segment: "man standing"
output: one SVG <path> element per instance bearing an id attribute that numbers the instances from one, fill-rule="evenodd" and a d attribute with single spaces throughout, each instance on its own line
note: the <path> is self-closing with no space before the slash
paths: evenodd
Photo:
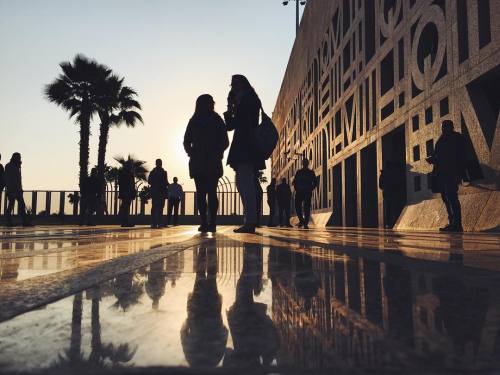
<path id="1" fill-rule="evenodd" d="M 293 227 L 290 224 L 290 202 L 292 194 L 289 184 L 287 182 L 286 178 L 283 178 L 281 184 L 280 183 L 276 189 L 279 213 L 279 226 Z"/>
<path id="2" fill-rule="evenodd" d="M 317 187 L 317 182 L 315 173 L 309 169 L 309 159 L 304 158 L 302 162 L 303 168 L 298 170 L 295 175 L 293 184 L 295 189 L 295 207 L 299 222 L 298 228 L 302 227 L 307 230 L 310 217 L 311 202 L 313 190 Z"/>
<path id="3" fill-rule="evenodd" d="M 19 212 L 22 218 L 23 226 L 29 226 L 23 195 L 22 181 L 21 168 L 22 162 L 20 153 L 15 152 L 12 156 L 10 162 L 6 164 L 5 171 L 6 189 L 6 193 L 8 200 L 6 215 L 7 226 L 13 226 L 12 217 L 12 212 L 14 208 L 15 201 L 17 200 L 18 204 Z"/>
<path id="4" fill-rule="evenodd" d="M 2 194 L 3 190 L 5 186 L 5 173 L 3 165 L 0 162 L 0 200 L 1 202 Z M 0 155 L 0 161 L 1 159 L 1 153 Z"/>
<path id="5" fill-rule="evenodd" d="M 267 193 L 267 202 L 270 210 L 269 215 L 268 227 L 273 227 L 275 226 L 274 222 L 276 203 L 276 178 L 272 178 L 270 183 L 267 187 L 266 189 Z"/>
<path id="6" fill-rule="evenodd" d="M 121 200 L 119 215 L 121 220 L 121 227 L 134 227 L 134 225 L 130 223 L 129 219 L 130 211 L 130 207 L 132 202 L 135 198 L 137 193 L 135 185 L 134 170 L 133 163 L 127 162 L 121 169 L 118 177 L 119 193 L 119 197 Z"/>
<path id="7" fill-rule="evenodd" d="M 182 186 L 178 182 L 178 178 L 174 176 L 173 180 L 173 184 L 169 185 L 168 200 L 168 207 L 167 224 L 170 225 L 172 210 L 174 214 L 173 219 L 173 225 L 176 226 L 178 225 L 178 216 L 179 206 L 184 194 Z"/>
<path id="8" fill-rule="evenodd" d="M 152 221 L 151 228 L 159 228 L 166 225 L 162 224 L 163 209 L 164 211 L 165 200 L 167 197 L 169 186 L 167 172 L 162 168 L 162 159 L 157 159 L 155 168 L 151 171 L 148 178 L 148 182 L 150 186 L 151 197 L 152 199 L 152 213 L 151 211 Z"/>
<path id="9" fill-rule="evenodd" d="M 454 232 L 463 232 L 461 213 L 461 207 L 458 195 L 458 188 L 463 178 L 466 164 L 466 146 L 464 137 L 459 133 L 454 131 L 453 121 L 445 120 L 442 124 L 442 134 L 436 144 L 434 155 L 428 158 L 427 161 L 435 166 L 433 172 L 437 177 L 438 187 L 443 201 L 446 207 L 449 221 L 448 225 L 440 229 L 441 231 Z"/>

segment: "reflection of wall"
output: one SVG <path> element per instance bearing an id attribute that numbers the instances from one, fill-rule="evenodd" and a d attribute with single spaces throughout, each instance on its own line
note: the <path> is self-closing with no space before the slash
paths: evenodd
<path id="1" fill-rule="evenodd" d="M 301 163 L 297 153 L 310 158 L 316 174 L 321 175 L 321 181 L 313 199 L 314 212 L 331 212 L 339 194 L 344 208 L 343 224 L 373 225 L 375 218 L 362 215 L 378 216 L 378 225 L 383 225 L 382 198 L 373 181 L 356 185 L 354 193 L 357 203 L 353 220 L 345 206 L 354 200 L 346 197 L 350 191 L 346 177 L 346 160 L 356 154 L 354 170 L 359 179 L 374 179 L 364 168 L 374 168 L 370 163 L 362 163 L 362 151 L 374 143 L 377 173 L 383 161 L 397 156 L 383 155 L 381 137 L 401 125 L 405 128 L 406 153 L 401 160 L 406 160 L 406 187 L 410 205 L 432 197 L 426 175 L 430 168 L 425 161 L 440 134 L 440 121 L 451 118 L 469 141 L 471 159 L 475 158 L 482 166 L 481 172 L 486 178 L 479 181 L 482 187 L 498 191 L 500 182 L 497 174 L 500 166 L 500 133 L 498 129 L 499 110 L 497 91 L 500 86 L 500 2 L 489 0 L 317 0 L 308 2 L 297 38 L 292 51 L 273 116 L 280 132 L 280 142 L 273 155 L 273 176 L 291 178 Z M 375 189 L 378 196 L 378 211 L 363 207 L 363 189 Z M 334 190 L 333 171 L 337 165 L 342 169 L 342 186 Z M 476 217 L 467 221 L 466 226 L 473 227 L 478 222 Z M 485 191 L 468 187 L 467 193 Z M 485 206 L 486 202 L 478 197 L 476 201 Z M 500 213 L 493 211 L 496 221 Z"/>
<path id="2" fill-rule="evenodd" d="M 270 276 L 273 283 L 273 319 L 282 338 L 282 349 L 278 362 L 283 365 L 297 365 L 308 367 L 334 366 L 343 363 L 365 366 L 385 366 L 403 361 L 406 366 L 418 365 L 419 356 L 434 356 L 436 365 L 447 363 L 473 364 L 480 360 L 491 361 L 500 354 L 500 346 L 495 344 L 495 338 L 500 330 L 500 306 L 494 286 L 481 286 L 481 279 L 472 277 L 476 271 L 451 274 L 439 271 L 427 272 L 424 265 L 418 269 L 412 269 L 393 264 L 329 254 L 329 260 L 325 260 L 326 254 L 316 255 L 312 260 L 312 269 L 320 281 L 320 286 L 312 301 L 310 310 L 305 307 L 304 299 L 297 290 L 294 276 L 299 272 L 293 260 L 285 261 L 283 254 L 278 257 L 282 268 L 273 270 L 272 256 L 277 256 L 271 252 L 270 261 Z M 287 251 L 280 249 L 280 254 Z"/>

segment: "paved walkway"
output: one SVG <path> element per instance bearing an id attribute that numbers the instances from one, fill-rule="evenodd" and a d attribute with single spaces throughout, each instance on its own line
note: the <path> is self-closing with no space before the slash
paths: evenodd
<path id="1" fill-rule="evenodd" d="M 351 228 L 315 230 L 261 228 L 256 235 L 233 234 L 232 227 L 221 227 L 216 235 L 200 235 L 192 225 L 158 230 L 142 227 L 127 229 L 108 226 L 85 228 L 67 226 L 0 229 L 0 370 L 66 370 L 71 368 L 108 370 L 118 365 L 136 369 L 151 366 L 193 368 L 206 371 L 215 366 L 225 369 L 255 367 L 272 372 L 278 367 L 284 372 L 300 369 L 388 370 L 393 368 L 408 371 L 430 370 L 497 369 L 500 352 L 500 234 L 443 234 L 431 232 L 400 232 Z M 120 345 L 126 345 L 129 357 L 115 358 Z"/>

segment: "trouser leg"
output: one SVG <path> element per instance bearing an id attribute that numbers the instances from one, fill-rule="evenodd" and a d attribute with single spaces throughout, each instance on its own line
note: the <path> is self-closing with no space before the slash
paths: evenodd
<path id="1" fill-rule="evenodd" d="M 449 181 L 446 185 L 445 191 L 446 197 L 448 203 L 448 207 L 447 207 L 450 219 L 450 224 L 456 226 L 462 225 L 461 211 L 461 207 L 460 202 L 458 196 L 458 185 L 453 181 Z"/>
<path id="2" fill-rule="evenodd" d="M 157 227 L 159 224 L 159 202 L 160 204 L 158 197 L 152 197 L 152 206 L 151 219 L 152 219 L 151 223 L 152 227 Z"/>
<path id="3" fill-rule="evenodd" d="M 310 193 L 306 194 L 304 194 L 304 224 L 307 225 L 308 225 L 310 219 L 311 209 L 311 204 L 312 194 Z"/>
<path id="4" fill-rule="evenodd" d="M 448 194 L 446 190 L 443 190 L 441 193 L 441 197 L 443 202 L 445 205 L 448 217 L 449 224 L 452 225 L 453 223 L 453 214 L 451 210 L 451 206 L 448 198 Z"/>
<path id="5" fill-rule="evenodd" d="M 272 201 L 270 204 L 269 202 L 269 210 L 270 208 L 269 217 L 268 226 L 272 226 L 274 223 L 275 209 L 275 205 Z"/>
<path id="6" fill-rule="evenodd" d="M 296 213 L 300 223 L 302 224 L 304 223 L 303 208 L 303 204 L 304 198 L 302 193 L 296 193 L 295 196 L 295 207 Z"/>
<path id="7" fill-rule="evenodd" d="M 283 225 L 283 221 L 284 207 L 280 205 L 278 209 L 279 213 L 279 225 L 281 226 Z"/>
<path id="8" fill-rule="evenodd" d="M 209 219 L 209 224 L 211 225 L 215 225 L 216 223 L 217 214 L 219 203 L 217 195 L 217 189 L 218 179 L 214 179 L 214 180 L 209 181 L 208 190 L 208 195 Z"/>
<path id="9" fill-rule="evenodd" d="M 173 208 L 174 212 L 173 215 L 173 224 L 176 225 L 178 224 L 178 215 L 179 211 L 180 199 L 178 198 L 176 198 L 173 203 Z"/>
<path id="10" fill-rule="evenodd" d="M 167 207 L 167 225 L 170 225 L 172 216 L 172 214 L 174 206 L 174 200 L 173 198 L 169 198 L 168 200 Z"/>
<path id="11" fill-rule="evenodd" d="M 9 194 L 7 196 L 8 200 L 6 214 L 6 218 L 7 224 L 11 225 L 12 223 L 12 212 L 14 208 L 15 202 L 15 198 L 13 195 Z"/>
<path id="12" fill-rule="evenodd" d="M 257 202 L 255 187 L 255 175 L 254 166 L 249 163 L 239 164 L 236 170 L 236 182 L 238 190 L 242 200 L 244 210 L 245 220 L 245 224 L 257 224 L 257 215 L 256 200 Z"/>
<path id="13" fill-rule="evenodd" d="M 207 203 L 206 199 L 207 193 L 207 184 L 205 180 L 206 179 L 199 178 L 194 180 L 196 181 L 195 182 L 197 194 L 197 199 L 198 211 L 201 219 L 202 225 L 206 225 L 207 223 Z"/>
<path id="14" fill-rule="evenodd" d="M 285 212 L 285 222 L 286 220 L 285 224 L 287 225 L 290 225 L 290 208 L 289 206 L 285 206 L 284 210 Z"/>

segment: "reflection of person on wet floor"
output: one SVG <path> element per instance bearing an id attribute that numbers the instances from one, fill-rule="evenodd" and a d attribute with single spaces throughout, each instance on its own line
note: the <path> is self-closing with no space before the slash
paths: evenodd
<path id="1" fill-rule="evenodd" d="M 201 232 L 216 232 L 216 226 L 218 205 L 217 190 L 218 181 L 223 175 L 223 169 L 222 160 L 225 150 L 228 146 L 229 142 L 224 122 L 220 116 L 214 110 L 214 101 L 212 96 L 205 94 L 197 98 L 195 111 L 188 124 L 184 137 L 184 148 L 189 157 L 189 167 L 190 177 L 194 179 L 196 187 L 197 197 L 197 205 L 201 220 L 201 226 L 197 229 Z M 207 221 L 207 197 L 208 199 L 208 206 L 209 216 Z"/>
<path id="2" fill-rule="evenodd" d="M 290 204 L 292 193 L 289 185 L 287 182 L 286 178 L 282 178 L 282 182 L 278 186 L 276 189 L 277 200 L 278 204 L 279 218 L 279 224 L 282 228 L 284 226 L 289 227 L 293 227 L 290 223 Z"/>
<path id="3" fill-rule="evenodd" d="M 234 130 L 234 134 L 230 149 L 228 156 L 227 162 L 235 171 L 237 188 L 242 200 L 245 219 L 245 224 L 234 231 L 238 233 L 254 233 L 257 223 L 257 215 L 255 181 L 255 172 L 265 169 L 265 161 L 258 156 L 253 142 L 253 132 L 257 127 L 259 123 L 259 114 L 261 107 L 261 102 L 247 78 L 241 75 L 233 75 L 231 84 L 232 88 L 228 96 L 228 109 L 224 114 L 228 131 Z"/>
<path id="4" fill-rule="evenodd" d="M 387 161 L 380 173 L 379 182 L 379 188 L 382 189 L 384 202 L 385 228 L 393 228 L 395 218 L 393 214 L 398 200 L 401 194 L 401 190 L 407 188 L 400 185 L 398 177 L 401 173 L 404 173 L 396 162 Z"/>
<path id="5" fill-rule="evenodd" d="M 298 228 L 303 227 L 304 229 L 308 229 L 308 225 L 310 218 L 312 192 L 317 186 L 317 181 L 315 173 L 309 168 L 309 160 L 304 158 L 302 162 L 303 167 L 296 172 L 293 183 L 295 191 L 295 208 L 299 221 Z"/>
<path id="6" fill-rule="evenodd" d="M 426 160 L 435 166 L 433 172 L 437 177 L 438 186 L 440 193 L 448 214 L 449 224 L 439 230 L 453 232 L 463 232 L 460 202 L 458 196 L 458 188 L 464 176 L 466 164 L 466 146 L 464 137 L 459 133 L 454 131 L 453 121 L 445 120 L 442 124 L 442 134 L 436 144 L 434 154 Z"/>
<path id="7" fill-rule="evenodd" d="M 295 288 L 298 296 L 302 297 L 304 301 L 303 309 L 307 311 L 311 309 L 313 297 L 317 295 L 319 289 L 320 283 L 319 279 L 313 270 L 312 257 L 307 254 L 294 252 L 293 255 L 295 259 L 296 272 L 295 273 Z"/>
<path id="8" fill-rule="evenodd" d="M 6 213 L 6 221 L 8 226 L 13 226 L 12 217 L 15 202 L 17 201 L 18 205 L 18 211 L 22 219 L 23 226 L 30 226 L 26 212 L 26 208 L 23 196 L 22 179 L 21 168 L 22 162 L 20 153 L 15 152 L 12 156 L 10 162 L 5 165 L 5 185 L 8 202 Z"/>
<path id="9" fill-rule="evenodd" d="M 168 178 L 167 172 L 162 168 L 162 159 L 157 159 L 155 168 L 151 171 L 148 177 L 148 182 L 150 186 L 150 192 L 152 200 L 152 208 L 151 215 L 152 219 L 151 228 L 159 228 L 166 225 L 162 221 L 164 207 L 169 187 Z"/>
<path id="10" fill-rule="evenodd" d="M 149 270 L 145 287 L 146 292 L 152 301 L 152 308 L 158 311 L 159 301 L 165 293 L 165 288 L 167 280 L 166 277 L 166 273 L 164 268 L 165 264 L 165 260 L 163 259 L 153 263 L 149 266 Z"/>
<path id="11" fill-rule="evenodd" d="M 254 302 L 254 295 L 258 295 L 262 289 L 262 274 L 263 270 L 262 245 L 245 244 L 242 271 L 236 287 L 236 300 L 227 313 L 228 322 L 233 340 L 234 350 L 228 349 L 224 360 L 224 367 L 258 367 L 262 364 L 268 367 L 276 357 L 279 349 L 279 339 L 276 328 L 267 313 L 267 304 Z"/>
<path id="12" fill-rule="evenodd" d="M 267 195 L 267 203 L 269 207 L 269 217 L 268 226 L 271 227 L 275 226 L 274 221 L 275 217 L 276 201 L 276 178 L 272 178 L 270 183 L 267 187 L 266 189 Z"/>
<path id="13" fill-rule="evenodd" d="M 80 221 L 80 225 L 93 225 L 92 216 L 96 211 L 100 192 L 99 189 L 99 184 L 98 173 L 97 168 L 92 168 L 90 175 L 83 179 L 83 183 L 81 189 L 81 206 Z"/>
<path id="14" fill-rule="evenodd" d="M 257 218 L 256 227 L 260 227 L 260 222 L 262 214 L 263 198 L 263 190 L 261 186 L 260 179 L 262 172 L 257 172 L 255 175 L 255 184 L 256 196 L 256 200 Z"/>
<path id="15" fill-rule="evenodd" d="M 131 203 L 135 199 L 137 191 L 136 192 L 134 173 L 133 167 L 132 163 L 126 163 L 121 169 L 118 176 L 119 196 L 121 203 L 119 213 L 120 218 L 122 227 L 133 227 L 134 225 L 130 223 L 130 219 L 129 219 Z"/>
<path id="16" fill-rule="evenodd" d="M 228 337 L 228 331 L 223 322 L 221 313 L 222 305 L 222 296 L 218 293 L 217 284 L 217 253 L 215 247 L 206 247 L 200 246 L 195 255 L 196 277 L 192 293 L 188 295 L 187 310 L 187 318 L 181 329 L 181 342 L 186 359 L 191 367 L 216 367 L 223 357 Z"/>
<path id="17" fill-rule="evenodd" d="M 178 217 L 179 207 L 183 197 L 184 192 L 182 186 L 178 182 L 178 177 L 173 177 L 173 183 L 169 185 L 168 198 L 167 224 L 170 225 L 173 212 L 173 225 L 176 226 L 178 225 Z"/>

